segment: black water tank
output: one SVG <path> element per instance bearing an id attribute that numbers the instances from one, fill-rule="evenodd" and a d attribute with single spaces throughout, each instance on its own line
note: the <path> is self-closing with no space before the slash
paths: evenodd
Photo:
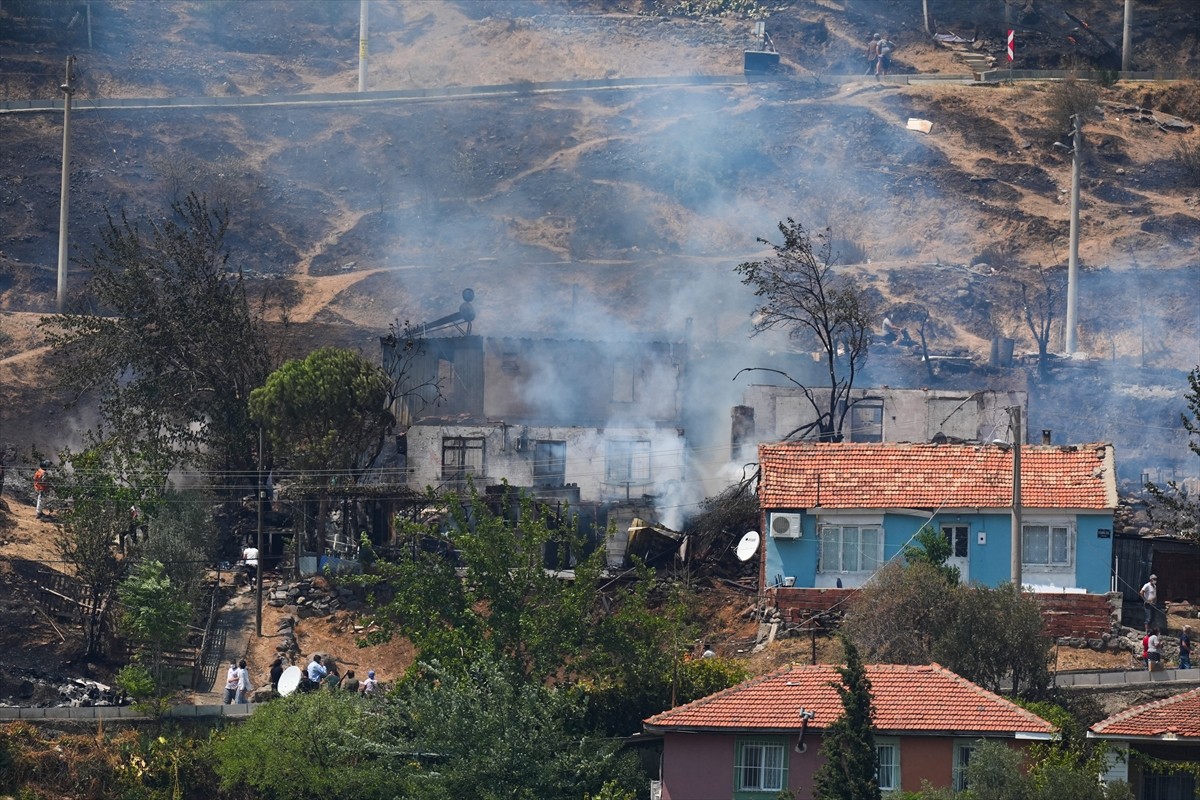
<path id="1" fill-rule="evenodd" d="M 779 53 L 775 52 L 746 50 L 744 53 L 744 73 L 764 73 L 774 71 L 778 69 L 780 58 Z"/>

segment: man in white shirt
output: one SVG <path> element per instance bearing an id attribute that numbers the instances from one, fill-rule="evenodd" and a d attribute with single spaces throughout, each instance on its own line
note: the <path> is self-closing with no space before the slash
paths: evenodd
<path id="1" fill-rule="evenodd" d="M 259 552 L 257 548 L 252 545 L 247 545 L 242 552 L 242 559 L 246 572 L 249 586 L 253 588 L 256 584 L 258 568 L 258 562 Z"/>
<path id="2" fill-rule="evenodd" d="M 238 666 L 236 662 L 231 662 L 227 671 L 226 681 L 224 689 L 224 704 L 231 704 L 235 699 L 240 680 L 240 674 Z"/>
<path id="3" fill-rule="evenodd" d="M 1147 583 L 1143 586 L 1139 592 L 1143 600 L 1144 606 L 1145 630 L 1150 631 L 1155 619 L 1155 609 L 1157 598 L 1157 575 L 1151 574 Z"/>
<path id="4" fill-rule="evenodd" d="M 307 674 L 310 681 L 319 686 L 324 679 L 327 673 L 327 669 L 323 666 L 323 658 L 319 655 L 313 655 L 312 659 L 307 666 Z"/>

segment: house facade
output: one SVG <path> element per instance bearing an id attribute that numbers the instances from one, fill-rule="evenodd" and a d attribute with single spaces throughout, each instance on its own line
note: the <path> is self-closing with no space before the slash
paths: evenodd
<path id="1" fill-rule="evenodd" d="M 943 534 L 952 545 L 949 563 L 959 568 L 963 581 L 993 586 L 1012 580 L 1014 454 L 1012 446 L 974 443 L 842 443 L 788 442 L 759 445 L 761 473 L 759 492 L 765 534 L 761 570 L 762 586 L 861 587 L 881 566 L 897 556 L 926 525 Z M 1113 515 L 1117 502 L 1113 446 L 1102 443 L 1072 446 L 1022 445 L 1020 466 L 1021 584 L 1042 591 L 1108 592 L 1111 580 Z"/>
<path id="2" fill-rule="evenodd" d="M 912 442 L 931 441 L 936 437 L 966 441 L 989 441 L 1006 436 L 1009 428 L 1009 408 L 1018 407 L 1027 414 L 1028 394 L 1022 391 L 962 391 L 895 387 L 853 388 L 842 431 L 845 442 Z M 795 433 L 816 420 L 813 405 L 805 391 L 796 386 L 753 385 L 744 389 L 741 406 L 735 411 L 734 448 L 736 454 L 751 456 L 756 444 L 798 438 Z M 829 389 L 815 388 L 810 393 L 822 408 L 827 408 Z"/>
<path id="3" fill-rule="evenodd" d="M 644 732 L 663 737 L 659 790 L 662 800 L 771 800 L 788 790 L 799 800 L 812 799 L 814 775 L 822 763 L 821 734 L 842 715 L 842 705 L 834 685 L 841 679 L 833 666 L 789 666 L 644 720 Z M 881 790 L 918 792 L 926 782 L 935 787 L 966 788 L 965 766 L 982 740 L 1000 741 L 1019 748 L 1055 737 L 1057 730 L 1043 719 L 935 664 L 931 665 L 868 665 Z"/>
<path id="4" fill-rule="evenodd" d="M 1200 760 L 1200 688 L 1176 696 L 1133 707 L 1095 724 L 1089 729 L 1088 738 L 1106 742 L 1108 768 L 1102 779 L 1107 783 L 1124 782 L 1129 784 L 1137 800 L 1194 800 L 1198 783 L 1195 766 Z M 1182 762 L 1188 762 L 1192 768 L 1179 768 Z"/>
<path id="5" fill-rule="evenodd" d="M 684 482 L 687 444 L 682 426 L 682 384 L 687 346 L 669 342 L 614 342 L 469 336 L 422 339 L 403 351 L 403 343 L 383 340 L 385 368 L 398 380 L 401 398 L 395 411 L 404 431 L 398 447 L 409 487 L 463 488 L 469 480 L 480 488 L 501 483 L 537 489 L 572 487 L 583 502 L 629 502 L 677 494 Z"/>

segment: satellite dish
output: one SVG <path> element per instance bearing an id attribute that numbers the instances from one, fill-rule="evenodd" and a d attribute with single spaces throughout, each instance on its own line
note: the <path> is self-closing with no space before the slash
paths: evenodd
<path id="1" fill-rule="evenodd" d="M 739 560 L 743 562 L 747 561 L 756 553 L 760 543 L 760 534 L 753 530 L 746 533 L 739 542 L 736 548 L 736 555 Z"/>
<path id="2" fill-rule="evenodd" d="M 301 671 L 300 667 L 293 665 L 284 670 L 278 682 L 278 693 L 282 696 L 287 696 L 295 692 L 299 686 L 301 678 Z"/>

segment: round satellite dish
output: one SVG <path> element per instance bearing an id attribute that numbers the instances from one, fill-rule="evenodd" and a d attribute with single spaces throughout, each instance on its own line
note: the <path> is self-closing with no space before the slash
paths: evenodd
<path id="1" fill-rule="evenodd" d="M 287 696 L 295 692 L 299 686 L 301 678 L 301 668 L 293 665 L 284 670 L 278 682 L 278 693 L 282 696 Z"/>
<path id="2" fill-rule="evenodd" d="M 736 554 L 738 559 L 744 562 L 750 559 L 756 552 L 760 543 L 760 534 L 756 531 L 749 531 L 740 540 L 736 548 Z"/>

